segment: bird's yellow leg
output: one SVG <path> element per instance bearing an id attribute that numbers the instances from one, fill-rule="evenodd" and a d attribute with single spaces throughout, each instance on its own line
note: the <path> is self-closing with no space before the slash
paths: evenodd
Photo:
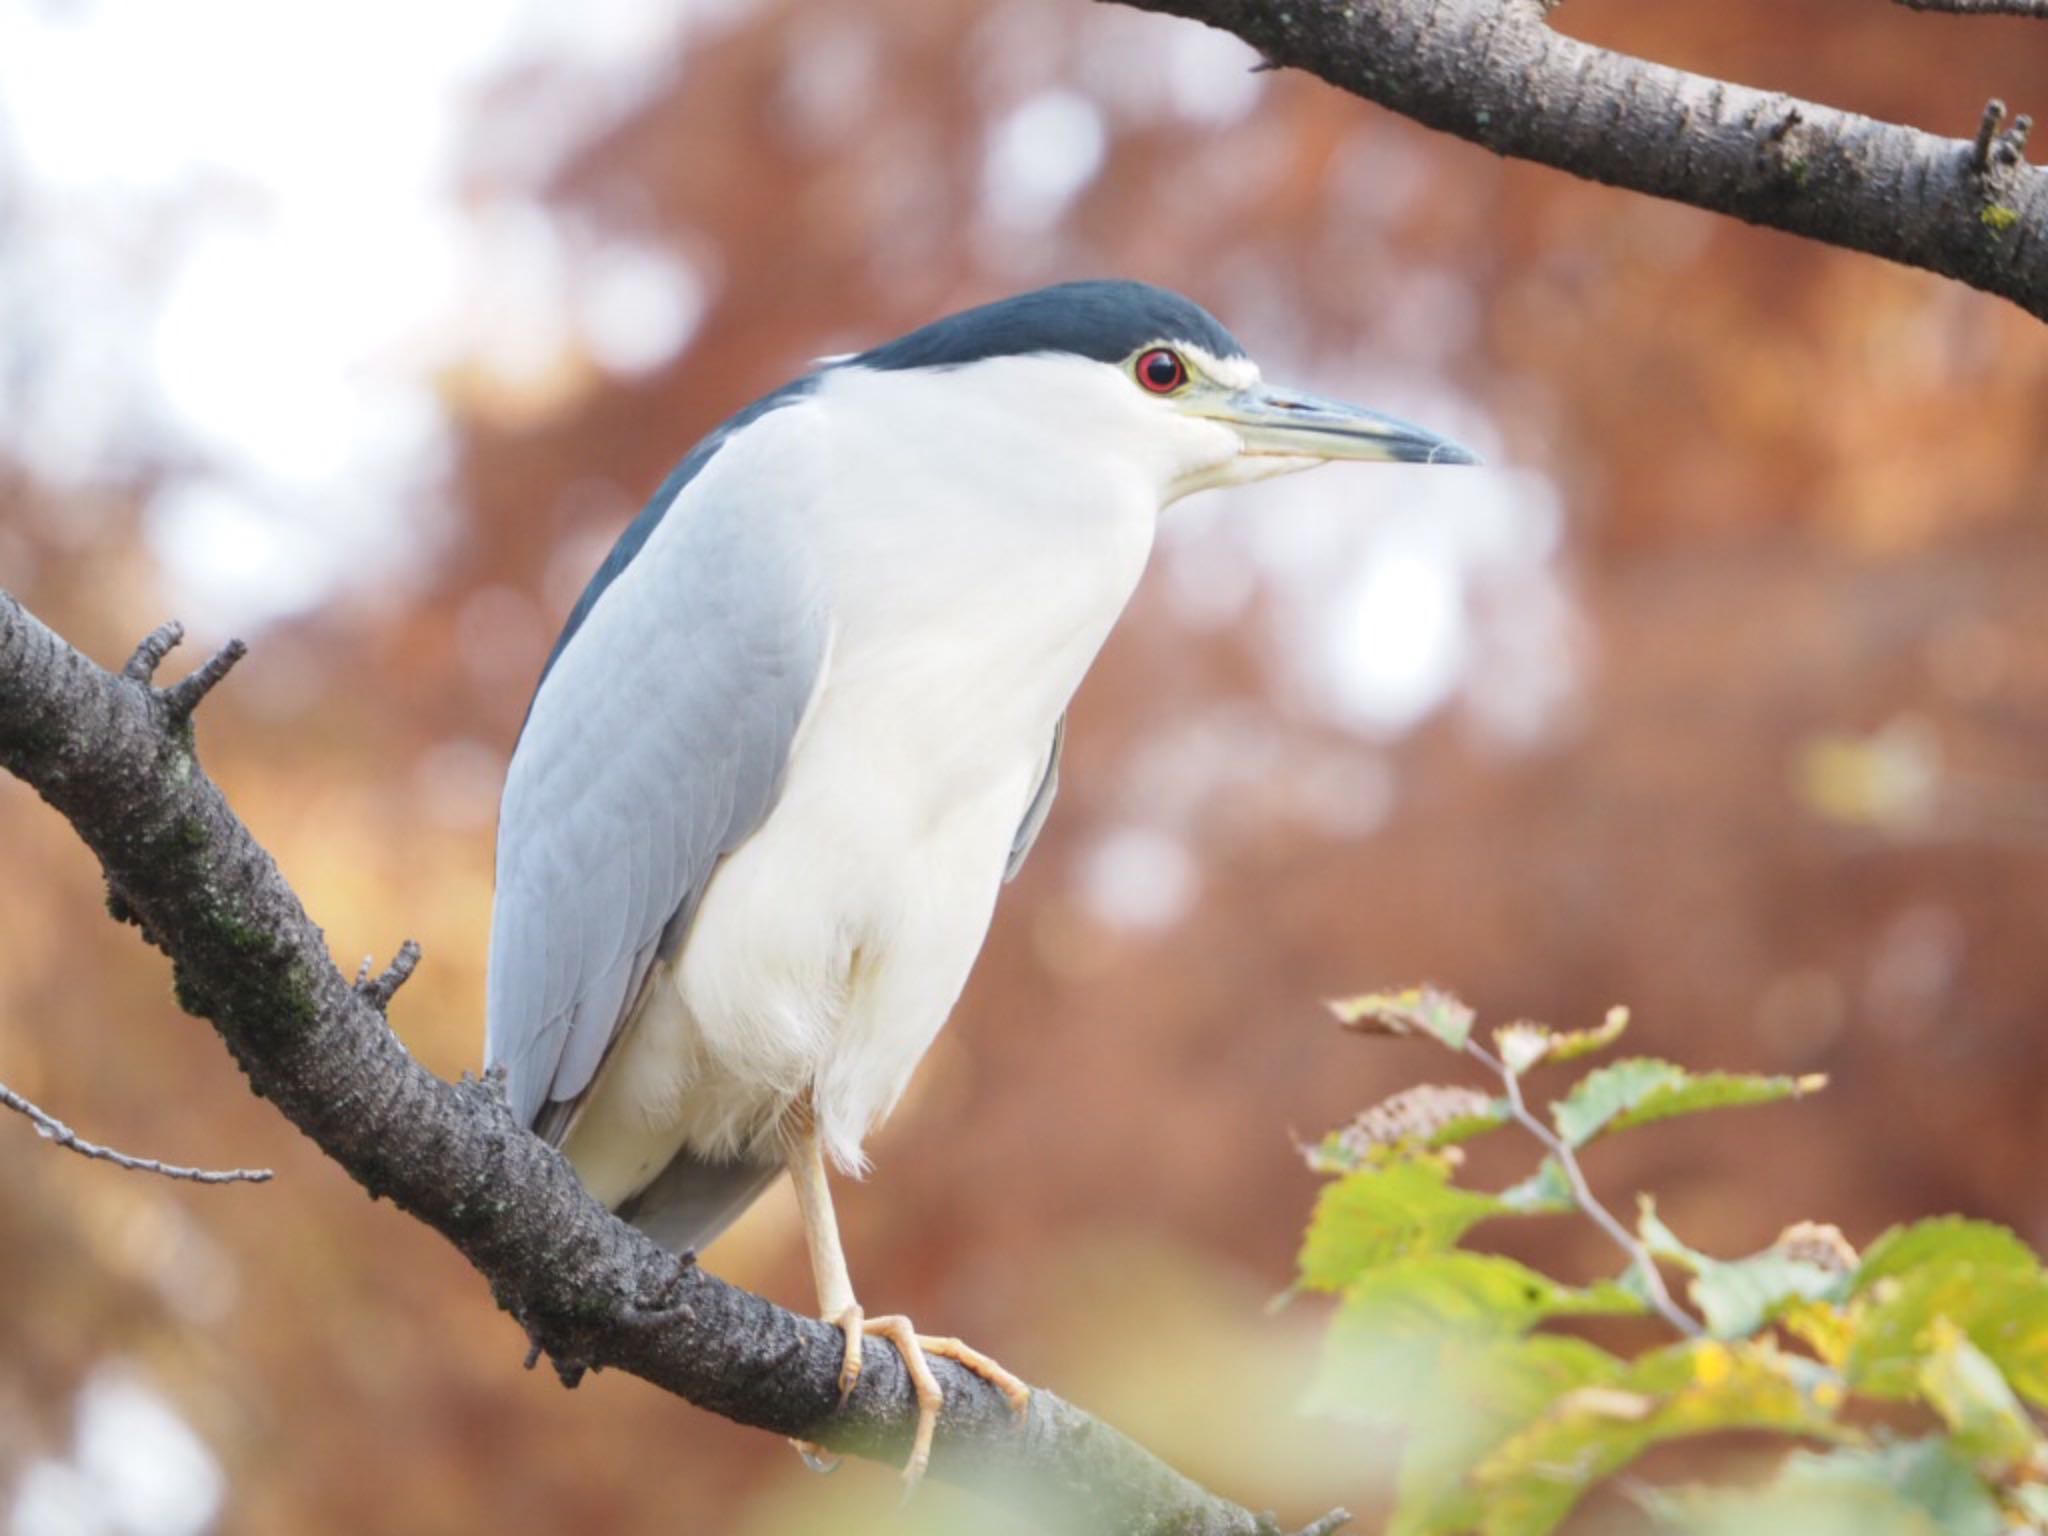
<path id="1" fill-rule="evenodd" d="M 1012 1373 L 957 1338 L 920 1336 L 906 1316 L 865 1317 L 854 1295 L 837 1226 L 821 1146 L 815 1127 L 806 1116 L 791 1132 L 786 1160 L 796 1193 L 819 1302 L 820 1315 L 843 1330 L 846 1347 L 839 1379 L 841 1403 L 852 1393 L 861 1372 L 863 1338 L 884 1337 L 898 1347 L 920 1406 L 911 1455 L 902 1472 L 906 1485 L 914 1489 L 926 1470 L 943 1393 L 929 1365 L 929 1355 L 951 1359 L 986 1379 L 1004 1393 L 1020 1420 L 1028 1410 L 1030 1389 Z M 796 1440 L 796 1447 L 812 1465 L 831 1464 L 817 1446 Z"/>
<path id="2" fill-rule="evenodd" d="M 839 1379 L 840 1402 L 844 1403 L 856 1384 L 861 1366 L 864 1314 L 855 1299 L 840 1240 L 819 1137 L 807 1107 L 792 1118 L 785 1157 L 797 1200 L 821 1316 L 841 1328 L 846 1343 Z M 791 1441 L 807 1464 L 820 1471 L 833 1470 L 838 1460 L 810 1441 Z"/>

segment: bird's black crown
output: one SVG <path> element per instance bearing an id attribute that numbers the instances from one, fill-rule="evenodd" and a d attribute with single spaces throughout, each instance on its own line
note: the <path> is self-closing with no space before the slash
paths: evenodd
<path id="1" fill-rule="evenodd" d="M 1017 295 L 945 317 L 848 360 L 850 365 L 882 370 L 954 367 L 992 358 L 1040 353 L 1067 353 L 1106 363 L 1118 363 L 1149 342 L 1168 341 L 1188 342 L 1219 358 L 1245 356 L 1244 348 L 1217 320 L 1192 301 L 1169 290 L 1131 280 L 1090 280 L 1064 283 Z"/>

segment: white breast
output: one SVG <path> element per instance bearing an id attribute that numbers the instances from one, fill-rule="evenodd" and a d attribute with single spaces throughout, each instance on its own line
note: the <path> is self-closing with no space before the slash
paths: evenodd
<path id="1" fill-rule="evenodd" d="M 654 1175 L 679 1146 L 726 1155 L 757 1142 L 786 1107 L 808 1094 L 830 1155 L 844 1168 L 858 1167 L 862 1139 L 895 1103 L 960 992 L 986 934 L 1011 841 L 1041 776 L 1056 723 L 1134 588 L 1149 552 L 1160 498 L 1155 487 L 1068 429 L 1048 443 L 1040 377 L 1019 377 L 1015 403 L 998 390 L 943 388 L 944 376 L 847 373 L 831 375 L 817 402 L 765 417 L 730 447 L 768 456 L 820 491 L 783 510 L 779 532 L 808 556 L 832 621 L 831 655 L 771 817 L 713 876 L 674 970 L 621 1042 L 572 1138 L 572 1154 L 591 1187 L 619 1199 Z M 1008 359 L 1008 369 L 1075 367 L 1058 359 Z"/>

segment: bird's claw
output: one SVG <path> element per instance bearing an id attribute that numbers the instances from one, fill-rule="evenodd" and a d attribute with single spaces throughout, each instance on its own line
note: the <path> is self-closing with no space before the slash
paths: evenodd
<path id="1" fill-rule="evenodd" d="M 841 1458 L 814 1442 L 791 1437 L 789 1443 L 799 1456 L 808 1470 L 816 1474 L 827 1475 L 837 1470 L 841 1463 Z"/>
<path id="2" fill-rule="evenodd" d="M 908 1316 L 896 1315 L 861 1320 L 856 1327 L 862 1335 L 885 1337 L 898 1348 L 919 1403 L 911 1453 L 902 1471 L 906 1500 L 915 1491 L 928 1468 L 937 1421 L 944 1402 L 943 1392 L 929 1364 L 930 1355 L 950 1359 L 985 1379 L 1003 1393 L 1020 1423 L 1029 1411 L 1030 1387 L 998 1363 L 956 1338 L 918 1335 Z"/>
<path id="3" fill-rule="evenodd" d="M 844 1407 L 856 1387 L 862 1368 L 862 1345 L 865 1329 L 863 1309 L 855 1303 L 831 1321 L 842 1330 L 845 1340 L 845 1350 L 838 1380 L 839 1406 Z"/>
<path id="4" fill-rule="evenodd" d="M 1004 1394 L 1020 1424 L 1029 1412 L 1030 1388 L 1006 1368 L 956 1338 L 919 1335 L 908 1317 L 899 1315 L 868 1318 L 856 1303 L 829 1320 L 844 1334 L 845 1348 L 838 1380 L 840 1406 L 844 1407 L 857 1385 L 862 1371 L 864 1338 L 882 1336 L 894 1344 L 903 1360 L 917 1398 L 918 1414 L 911 1452 L 902 1471 L 906 1500 L 916 1489 L 928 1468 L 936 1425 L 944 1403 L 943 1391 L 929 1365 L 929 1357 L 949 1358 L 988 1381 Z M 790 1441 L 812 1471 L 827 1472 L 837 1467 L 839 1461 L 811 1441 Z"/>

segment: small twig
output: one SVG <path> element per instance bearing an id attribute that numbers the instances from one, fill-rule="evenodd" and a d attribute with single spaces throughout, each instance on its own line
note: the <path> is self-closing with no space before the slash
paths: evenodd
<path id="1" fill-rule="evenodd" d="M 354 989 L 379 1013 L 386 1012 L 393 997 L 413 973 L 422 957 L 421 946 L 409 937 L 401 945 L 389 966 L 373 980 L 370 976 L 371 960 L 366 956 L 357 975 Z"/>
<path id="2" fill-rule="evenodd" d="M 1626 1253 L 1640 1275 L 1652 1306 L 1670 1325 L 1690 1339 L 1703 1336 L 1702 1326 L 1674 1301 L 1652 1256 L 1640 1241 L 1594 1194 L 1570 1145 L 1526 1106 L 1517 1074 L 1473 1039 L 1466 1039 L 1464 1051 L 1495 1073 L 1505 1086 L 1512 1118 L 1534 1136 L 1556 1159 L 1569 1184 L 1576 1204 Z"/>
<path id="3" fill-rule="evenodd" d="M 2004 100 L 1992 97 L 1985 105 L 1973 143 L 1971 155 L 1971 165 L 1974 172 L 1983 176 L 1990 168 L 1992 153 L 2000 125 L 2007 109 Z"/>
<path id="4" fill-rule="evenodd" d="M 1962 15 L 1991 14 L 2048 19 L 2048 0 L 1893 0 L 1898 4 L 1912 10 Z"/>
<path id="5" fill-rule="evenodd" d="M 1349 1511 L 1340 1507 L 1332 1511 L 1304 1528 L 1297 1536 L 1330 1536 L 1353 1519 Z"/>
<path id="6" fill-rule="evenodd" d="M 0 1082 L 0 1105 L 17 1112 L 28 1118 L 43 1138 L 86 1157 L 109 1162 L 126 1169 L 157 1174 L 168 1178 L 207 1184 L 221 1184 L 237 1182 L 266 1182 L 274 1177 L 273 1171 L 266 1169 L 207 1170 L 168 1164 L 155 1159 L 135 1156 L 85 1140 L 63 1122 Z"/>
<path id="7" fill-rule="evenodd" d="M 2032 116 L 2020 113 L 2013 121 L 2012 125 L 2000 138 L 1996 148 L 1995 155 L 2000 164 L 2009 166 L 2020 163 L 2024 158 L 2024 152 L 2033 124 Z"/>
<path id="8" fill-rule="evenodd" d="M 239 639 L 230 639 L 219 651 L 197 670 L 163 692 L 162 696 L 166 706 L 174 718 L 189 717 L 209 693 L 247 653 L 246 643 Z"/>
<path id="9" fill-rule="evenodd" d="M 122 675 L 131 680 L 145 684 L 151 683 L 164 657 L 184 639 L 184 630 L 181 623 L 173 619 L 160 626 L 143 639 L 122 669 Z"/>

